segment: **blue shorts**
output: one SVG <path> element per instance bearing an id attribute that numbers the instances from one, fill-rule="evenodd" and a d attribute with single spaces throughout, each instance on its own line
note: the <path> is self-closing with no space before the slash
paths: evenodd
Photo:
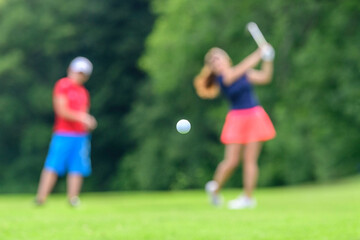
<path id="1" fill-rule="evenodd" d="M 65 173 L 74 174 L 78 174 L 84 176 L 89 176 L 91 173 L 90 146 L 90 136 L 87 134 L 74 134 L 54 133 L 51 141 L 49 149 L 44 168 L 47 170 L 52 171 L 61 176 L 65 175 Z"/>

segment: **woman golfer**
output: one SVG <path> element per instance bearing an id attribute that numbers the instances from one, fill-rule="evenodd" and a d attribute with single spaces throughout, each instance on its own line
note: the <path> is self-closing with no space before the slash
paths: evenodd
<path id="1" fill-rule="evenodd" d="M 205 64 L 199 75 L 195 78 L 194 85 L 198 95 L 202 98 L 214 98 L 219 94 L 220 90 L 230 102 L 231 108 L 227 114 L 221 135 L 221 141 L 225 146 L 224 160 L 218 165 L 213 180 L 208 182 L 205 187 L 208 194 L 213 205 L 218 206 L 222 204 L 222 199 L 220 195 L 220 190 L 238 165 L 240 160 L 243 159 L 243 177 L 244 193 L 237 198 L 229 202 L 228 207 L 234 209 L 252 208 L 256 206 L 256 201 L 253 196 L 253 191 L 256 185 L 258 177 L 258 167 L 257 162 L 262 145 L 262 142 L 269 140 L 275 137 L 276 133 L 272 123 L 266 112 L 260 105 L 253 91 L 252 85 L 260 85 L 267 84 L 272 80 L 273 68 L 274 51 L 271 45 L 267 44 L 252 53 L 242 61 L 236 65 L 232 67 L 231 60 L 226 52 L 219 48 L 211 48 L 205 57 Z M 260 70 L 253 69 L 261 60 L 262 62 Z"/>

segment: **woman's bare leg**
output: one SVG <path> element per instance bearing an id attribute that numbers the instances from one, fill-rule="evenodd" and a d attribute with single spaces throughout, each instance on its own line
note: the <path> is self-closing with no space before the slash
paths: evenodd
<path id="1" fill-rule="evenodd" d="M 250 143 L 246 144 L 244 151 L 243 175 L 243 180 L 245 195 L 250 198 L 252 197 L 253 191 L 255 188 L 257 183 L 258 175 L 258 163 L 257 165 L 259 155 L 261 150 L 262 144 L 261 142 L 252 142 L 254 143 Z"/>
<path id="2" fill-rule="evenodd" d="M 223 186 L 232 174 L 239 164 L 241 151 L 243 147 L 242 145 L 238 144 L 228 144 L 230 145 L 225 145 L 225 154 L 224 159 L 218 166 L 215 172 L 214 179 L 217 183 L 218 184 L 218 188 L 216 192 L 218 192 Z"/>

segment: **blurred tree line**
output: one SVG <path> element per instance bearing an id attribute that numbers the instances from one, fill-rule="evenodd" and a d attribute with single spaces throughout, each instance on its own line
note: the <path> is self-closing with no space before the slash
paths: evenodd
<path id="1" fill-rule="evenodd" d="M 325 181 L 359 172 L 360 140 L 360 54 L 358 47 L 360 32 L 354 31 L 360 19 L 360 6 L 357 1 L 275 0 L 271 1 L 249 0 L 238 1 L 146 0 L 119 1 L 73 0 L 53 1 L 31 0 L 1 0 L 0 6 L 0 192 L 34 191 L 47 151 L 53 123 L 52 90 L 55 81 L 65 75 L 68 64 L 73 57 L 80 55 L 88 57 L 94 64 L 94 73 L 87 86 L 92 97 L 92 113 L 98 118 L 99 126 L 93 135 L 92 146 L 93 175 L 84 183 L 87 190 L 151 189 L 179 189 L 200 187 L 211 178 L 217 164 L 223 158 L 223 147 L 218 140 L 228 107 L 227 102 L 220 98 L 213 100 L 202 100 L 197 97 L 192 85 L 193 78 L 202 67 L 204 54 L 214 45 L 224 48 L 236 63 L 256 49 L 256 45 L 245 29 L 246 22 L 255 21 L 276 51 L 274 81 L 269 85 L 255 88 L 260 101 L 271 117 L 277 130 L 277 138 L 266 143 L 260 158 L 260 186 L 295 184 L 308 181 Z M 192 129 L 188 135 L 181 135 L 175 131 L 175 123 L 183 117 L 191 121 Z M 240 186 L 242 176 L 240 172 L 229 182 L 229 186 Z"/>

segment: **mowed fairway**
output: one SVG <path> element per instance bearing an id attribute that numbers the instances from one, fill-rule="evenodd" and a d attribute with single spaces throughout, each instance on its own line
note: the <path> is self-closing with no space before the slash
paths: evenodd
<path id="1" fill-rule="evenodd" d="M 216 209 L 207 204 L 207 199 L 203 191 L 112 193 L 87 193 L 82 195 L 82 206 L 77 209 L 70 208 L 66 203 L 65 196 L 61 194 L 51 196 L 46 206 L 38 208 L 32 205 L 32 195 L 0 195 L 0 239 L 11 240 L 111 240 L 119 239 L 130 240 L 152 239 L 157 240 L 187 239 L 198 240 L 211 240 L 268 239 L 300 240 L 309 239 L 360 240 L 360 178 L 357 177 L 331 184 L 323 185 L 312 185 L 297 187 L 259 189 L 256 194 L 259 204 L 257 208 L 252 210 L 232 211 L 225 208 Z M 235 190 L 225 190 L 224 195 L 227 200 L 236 196 L 239 192 Z"/>

